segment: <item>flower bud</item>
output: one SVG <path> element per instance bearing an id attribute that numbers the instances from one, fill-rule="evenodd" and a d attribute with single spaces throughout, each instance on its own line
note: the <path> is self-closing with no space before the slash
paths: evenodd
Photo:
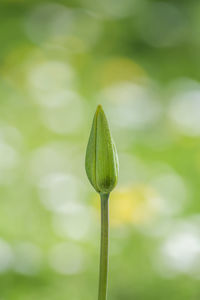
<path id="1" fill-rule="evenodd" d="M 99 193 L 110 193 L 115 186 L 117 182 L 119 169 L 118 158 L 116 150 L 110 131 L 107 119 L 103 110 L 101 106 L 99 105 L 94 116 L 93 122 L 88 143 L 86 152 L 85 167 L 88 178 L 90 182 L 95 189 Z"/>

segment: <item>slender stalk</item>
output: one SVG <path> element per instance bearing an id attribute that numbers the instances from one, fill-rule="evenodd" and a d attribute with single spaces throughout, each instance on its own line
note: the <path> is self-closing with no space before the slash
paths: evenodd
<path id="1" fill-rule="evenodd" d="M 101 199 L 101 239 L 100 260 L 99 281 L 99 289 L 98 300 L 106 300 L 107 298 L 107 292 L 108 272 L 108 248 L 109 228 L 109 194 L 110 193 L 106 194 L 101 193 L 100 195 Z"/>

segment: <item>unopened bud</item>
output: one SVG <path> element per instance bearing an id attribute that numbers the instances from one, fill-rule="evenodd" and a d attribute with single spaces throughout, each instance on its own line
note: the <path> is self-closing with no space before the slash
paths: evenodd
<path id="1" fill-rule="evenodd" d="M 110 193 L 113 189 L 117 183 L 119 169 L 118 158 L 116 150 L 110 131 L 107 119 L 103 110 L 101 106 L 99 105 L 94 116 L 93 122 L 88 143 L 86 153 L 85 165 L 86 171 L 88 178 L 92 185 L 98 193 Z"/>

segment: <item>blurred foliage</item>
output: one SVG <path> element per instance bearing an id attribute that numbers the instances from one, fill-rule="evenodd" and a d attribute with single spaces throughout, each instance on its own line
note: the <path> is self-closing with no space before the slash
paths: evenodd
<path id="1" fill-rule="evenodd" d="M 118 150 L 120 162 L 120 173 L 119 184 L 112 195 L 110 206 L 110 253 L 109 300 L 169 300 L 195 300 L 200 298 L 199 284 L 200 276 L 200 204 L 199 200 L 200 156 L 200 61 L 199 57 L 200 45 L 200 3 L 196 1 L 105 0 L 47 1 L 1 0 L 0 5 L 0 246 L 0 300 L 68 299 L 91 300 L 97 296 L 100 227 L 99 212 L 99 201 L 89 184 L 84 171 L 84 156 L 93 114 L 97 104 L 101 103 L 107 114 Z"/>

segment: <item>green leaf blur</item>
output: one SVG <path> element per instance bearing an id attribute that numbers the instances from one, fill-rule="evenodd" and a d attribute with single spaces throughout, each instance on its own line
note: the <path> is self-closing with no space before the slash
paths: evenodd
<path id="1" fill-rule="evenodd" d="M 0 300 L 95 300 L 97 295 L 100 228 L 99 198 L 88 183 L 84 169 L 85 152 L 92 115 L 100 102 L 107 115 L 119 155 L 120 171 L 118 183 L 112 194 L 110 205 L 110 262 L 108 300 L 193 300 L 200 298 L 199 286 L 200 274 L 200 150 L 200 37 L 199 33 L 200 19 L 200 1 L 183 1 L 126 0 L 122 1 L 72 0 L 49 1 L 41 0 L 1 0 L 0 5 Z"/>

